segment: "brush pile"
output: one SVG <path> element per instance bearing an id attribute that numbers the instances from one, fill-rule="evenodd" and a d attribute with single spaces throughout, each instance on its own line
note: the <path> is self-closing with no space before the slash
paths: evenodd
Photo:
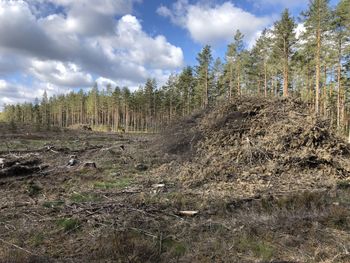
<path id="1" fill-rule="evenodd" d="M 316 118 L 307 110 L 307 106 L 299 100 L 293 99 L 268 99 L 253 97 L 241 97 L 229 104 L 217 107 L 204 113 L 197 113 L 193 118 L 186 119 L 182 124 L 178 123 L 170 130 L 175 130 L 173 140 L 167 140 L 166 149 L 169 153 L 176 153 L 182 155 L 191 155 L 186 161 L 178 161 L 174 163 L 164 165 L 158 169 L 157 173 L 161 173 L 163 177 L 170 176 L 177 176 L 178 182 L 186 188 L 210 194 L 236 196 L 254 196 L 279 192 L 284 193 L 297 190 L 324 189 L 332 187 L 338 179 L 345 180 L 350 176 L 350 146 L 332 131 L 330 122 L 326 119 Z"/>

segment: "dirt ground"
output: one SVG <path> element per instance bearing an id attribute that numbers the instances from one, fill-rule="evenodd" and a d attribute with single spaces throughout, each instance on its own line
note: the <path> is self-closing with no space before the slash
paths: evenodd
<path id="1" fill-rule="evenodd" d="M 262 262 L 350 262 L 350 147 L 330 129 L 328 121 L 311 117 L 302 103 L 296 100 L 241 98 L 230 104 L 199 112 L 184 120 L 179 120 L 160 135 L 99 133 L 80 130 L 35 131 L 30 129 L 0 125 L 0 262 Z"/>

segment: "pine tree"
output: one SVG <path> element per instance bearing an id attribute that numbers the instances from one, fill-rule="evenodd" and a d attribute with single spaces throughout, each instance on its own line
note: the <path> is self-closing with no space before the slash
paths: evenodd
<path id="1" fill-rule="evenodd" d="M 208 106 L 209 101 L 210 77 L 209 79 L 210 74 L 211 62 L 212 62 L 211 47 L 207 44 L 197 56 L 197 60 L 199 65 L 196 67 L 197 81 L 196 90 L 197 94 L 196 94 L 200 100 L 200 104 L 202 108 L 204 108 Z"/>
<path id="2" fill-rule="evenodd" d="M 241 94 L 241 78 L 243 66 L 242 65 L 242 60 L 244 52 L 244 41 L 243 43 L 244 36 L 238 29 L 235 33 L 233 43 L 229 44 L 227 50 L 226 55 L 225 78 L 226 82 L 228 85 L 228 97 L 230 101 L 233 96 L 234 87 L 236 87 L 236 94 L 239 95 Z"/>
<path id="3" fill-rule="evenodd" d="M 250 71 L 250 75 L 255 77 L 259 83 L 261 82 L 261 76 L 263 76 L 264 88 L 264 96 L 267 97 L 268 93 L 268 83 L 269 65 L 269 60 L 271 59 L 272 51 L 270 47 L 271 45 L 271 39 L 269 36 L 270 32 L 266 29 L 264 29 L 261 35 L 257 40 L 254 46 L 251 51 L 250 56 L 253 58 L 250 60 L 251 66 Z"/>
<path id="4" fill-rule="evenodd" d="M 294 20 L 290 15 L 288 9 L 285 9 L 280 20 L 275 23 L 273 32 L 274 36 L 274 45 L 275 51 L 278 56 L 282 58 L 283 78 L 283 96 L 286 97 L 289 95 L 288 89 L 289 87 L 289 83 L 290 59 L 293 54 L 293 50 L 292 48 L 296 41 L 295 34 L 294 30 L 296 26 Z"/>
<path id="5" fill-rule="evenodd" d="M 183 115 L 187 114 L 191 114 L 190 113 L 194 107 L 194 96 L 195 80 L 193 75 L 193 71 L 192 67 L 188 66 L 183 69 L 179 76 L 177 84 L 177 87 L 183 95 L 183 105 L 184 109 L 183 111 Z"/>
<path id="6" fill-rule="evenodd" d="M 210 99 L 209 99 L 211 103 L 214 102 L 224 95 L 225 90 L 224 89 L 224 66 L 220 58 L 217 58 L 214 63 L 212 71 L 212 76 L 211 78 L 213 81 L 212 89 Z"/>
<path id="7" fill-rule="evenodd" d="M 43 127 L 45 127 L 45 129 L 49 129 L 50 125 L 50 115 L 49 102 L 46 90 L 45 90 L 43 94 L 43 95 L 40 107 L 41 110 L 42 122 Z"/>
<path id="8" fill-rule="evenodd" d="M 348 0 L 341 0 L 338 4 L 335 10 L 333 15 L 332 28 L 334 32 L 334 36 L 336 44 L 337 60 L 337 84 L 338 88 L 337 97 L 337 126 L 338 130 L 341 126 L 342 120 L 342 111 L 344 111 L 345 95 L 344 89 L 342 87 L 342 66 L 343 68 L 342 62 L 344 58 L 344 49 L 350 40 L 350 5 Z"/>
<path id="9" fill-rule="evenodd" d="M 328 4 L 328 0 L 312 0 L 309 4 L 309 9 L 303 13 L 304 19 L 304 25 L 306 29 L 304 36 L 305 40 L 309 42 L 310 41 L 314 49 L 315 69 L 315 111 L 317 115 L 319 112 L 320 98 L 320 91 L 321 69 L 321 54 L 323 50 L 324 46 L 324 37 L 326 33 L 329 29 L 330 16 L 330 12 Z"/>

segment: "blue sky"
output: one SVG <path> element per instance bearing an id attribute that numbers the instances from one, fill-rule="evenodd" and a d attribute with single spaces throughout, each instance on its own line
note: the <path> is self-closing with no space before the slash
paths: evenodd
<path id="1" fill-rule="evenodd" d="M 271 26 L 285 8 L 289 8 L 294 17 L 298 17 L 301 11 L 307 8 L 307 0 L 237 0 L 233 1 L 223 0 L 178 0 L 174 1 L 154 0 L 0 0 L 0 110 L 5 103 L 15 103 L 27 101 L 33 101 L 36 97 L 40 98 L 45 90 L 51 95 L 68 92 L 82 88 L 88 90 L 96 81 L 101 87 L 109 83 L 134 89 L 143 84 L 147 78 L 156 78 L 159 84 L 164 83 L 170 74 L 179 71 L 186 65 L 194 65 L 196 55 L 205 44 L 211 44 L 214 57 L 223 57 L 227 46 L 237 28 L 246 35 L 245 42 L 247 47 L 251 47 L 262 29 Z M 338 1 L 332 0 L 330 5 L 335 5 Z"/>

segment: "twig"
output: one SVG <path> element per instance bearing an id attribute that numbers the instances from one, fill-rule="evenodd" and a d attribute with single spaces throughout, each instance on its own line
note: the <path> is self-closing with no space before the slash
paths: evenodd
<path id="1" fill-rule="evenodd" d="M 160 256 L 162 252 L 163 238 L 163 234 L 161 231 L 159 241 L 159 254 Z"/>
<path id="2" fill-rule="evenodd" d="M 135 228 L 133 227 L 129 227 L 129 229 L 136 231 L 140 233 L 142 233 L 146 235 L 147 236 L 149 236 L 155 239 L 159 238 L 155 235 L 149 232 L 142 229 Z"/>
<path id="3" fill-rule="evenodd" d="M 21 247 L 19 247 L 19 246 L 8 242 L 0 238 L 0 241 L 3 242 L 3 243 L 16 248 L 25 252 L 32 255 L 37 255 L 32 252 Z"/>

